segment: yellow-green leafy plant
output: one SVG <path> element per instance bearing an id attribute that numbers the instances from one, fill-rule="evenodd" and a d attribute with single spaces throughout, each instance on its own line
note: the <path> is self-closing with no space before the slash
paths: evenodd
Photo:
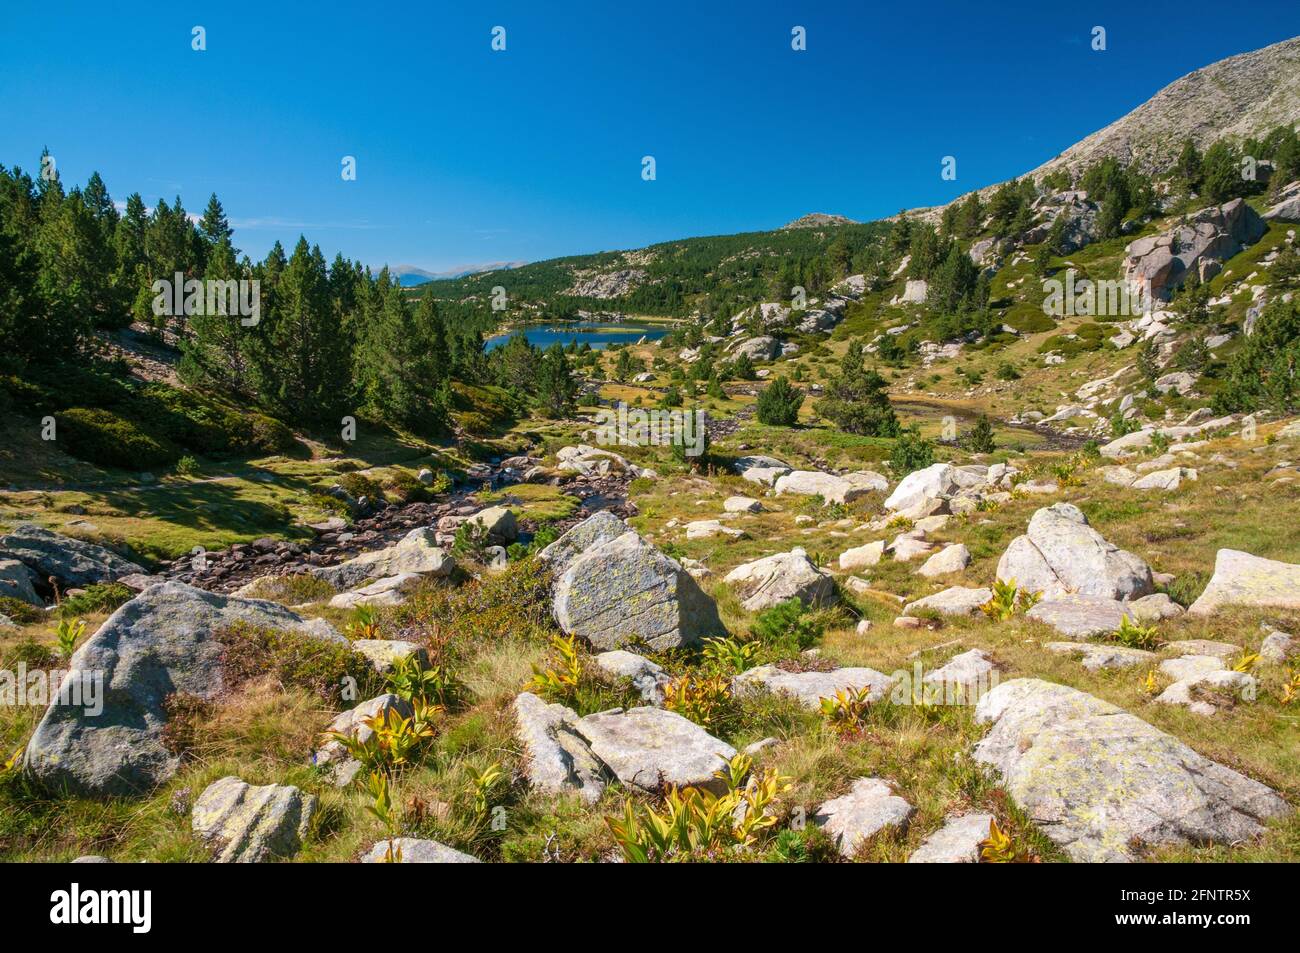
<path id="1" fill-rule="evenodd" d="M 408 765 L 423 746 L 434 737 L 434 719 L 443 711 L 442 707 L 417 701 L 413 705 L 413 716 L 405 717 L 394 709 L 379 713 L 366 723 L 370 730 L 366 737 L 345 732 L 330 732 L 327 736 L 340 744 L 351 758 L 360 762 L 366 771 L 389 773 Z"/>
<path id="2" fill-rule="evenodd" d="M 744 672 L 755 664 L 760 646 L 756 641 L 741 642 L 733 637 L 704 639 L 703 656 L 705 667 L 721 673 L 738 674 Z"/>
<path id="3" fill-rule="evenodd" d="M 721 796 L 707 790 L 671 787 L 665 796 L 662 810 L 628 797 L 621 817 L 606 817 L 606 823 L 626 861 L 638 863 L 659 862 L 681 862 L 708 858 L 724 851 L 736 852 L 750 848 L 761 835 L 777 823 L 777 815 L 771 808 L 775 800 L 790 787 L 789 779 L 768 768 L 759 776 L 751 776 L 752 758 L 738 753 L 715 775 L 726 789 Z"/>
<path id="4" fill-rule="evenodd" d="M 998 825 L 994 818 L 990 823 L 988 837 L 980 843 L 980 860 L 985 863 L 1019 863 L 1028 860 L 1028 852 L 1018 844 L 1013 836 Z"/>
<path id="5" fill-rule="evenodd" d="M 1160 687 L 1155 668 L 1149 668 L 1141 683 L 1142 690 L 1149 695 L 1154 695 L 1159 693 Z"/>
<path id="6" fill-rule="evenodd" d="M 385 679 L 387 690 L 411 703 L 437 704 L 449 709 L 463 700 L 466 691 L 464 684 L 452 674 L 445 665 L 425 666 L 417 652 L 397 660 Z"/>
<path id="7" fill-rule="evenodd" d="M 673 680 L 664 686 L 662 707 L 707 728 L 713 727 L 728 710 L 731 700 L 730 680 L 725 676 L 717 674 L 711 675 L 696 673 L 687 673 Z"/>
<path id="8" fill-rule="evenodd" d="M 368 787 L 372 802 L 365 806 L 365 810 L 379 820 L 385 827 L 388 842 L 383 863 L 400 863 L 402 859 L 401 847 L 395 843 L 400 830 L 400 817 L 393 805 L 390 794 L 388 777 L 382 772 L 374 771 L 369 774 Z"/>
<path id="9" fill-rule="evenodd" d="M 379 619 L 379 613 L 376 607 L 364 604 L 356 606 L 353 610 L 351 618 L 345 627 L 345 635 L 351 640 L 373 640 L 381 637 Z"/>
<path id="10" fill-rule="evenodd" d="M 16 773 L 20 765 L 25 748 L 19 747 L 7 760 L 0 764 L 0 776 L 6 775 L 12 772 Z"/>
<path id="11" fill-rule="evenodd" d="M 1289 669 L 1288 677 L 1282 688 L 1279 698 L 1282 704 L 1289 705 L 1300 703 L 1300 667 Z"/>
<path id="12" fill-rule="evenodd" d="M 1241 656 L 1237 659 L 1232 668 L 1233 672 L 1247 673 L 1251 670 L 1260 657 L 1259 653 L 1253 653 L 1249 651 L 1244 651 Z"/>
<path id="13" fill-rule="evenodd" d="M 1125 615 L 1122 619 L 1119 627 L 1110 636 L 1111 640 L 1126 647 L 1144 650 L 1154 650 L 1163 644 L 1154 625 L 1144 626 Z"/>
<path id="14" fill-rule="evenodd" d="M 486 819 L 491 806 L 491 798 L 495 789 L 504 777 L 504 771 L 499 763 L 494 762 L 480 771 L 470 766 L 469 769 L 474 789 L 473 796 L 474 814 L 480 822 Z"/>
<path id="15" fill-rule="evenodd" d="M 559 658 L 553 667 L 544 668 L 534 665 L 532 678 L 524 685 L 524 690 L 534 692 L 553 702 L 570 702 L 576 696 L 582 676 L 582 666 L 575 636 L 564 637 L 552 636 L 550 640 L 551 647 Z"/>
<path id="16" fill-rule="evenodd" d="M 1043 597 L 1041 592 L 1030 593 L 1017 587 L 1016 579 L 1005 581 L 995 579 L 992 588 L 992 596 L 989 601 L 980 606 L 981 611 L 989 618 L 995 621 L 1007 621 L 1017 612 L 1027 613 Z"/>
<path id="17" fill-rule="evenodd" d="M 84 634 L 86 629 L 86 623 L 79 619 L 74 622 L 68 619 L 61 619 L 56 630 L 56 637 L 59 654 L 65 661 L 70 659 L 74 653 L 78 642 Z"/>
<path id="18" fill-rule="evenodd" d="M 871 705 L 871 689 L 869 685 L 858 689 L 841 689 L 832 697 L 824 697 L 819 700 L 821 713 L 825 723 L 843 735 L 857 734 L 863 727 Z"/>

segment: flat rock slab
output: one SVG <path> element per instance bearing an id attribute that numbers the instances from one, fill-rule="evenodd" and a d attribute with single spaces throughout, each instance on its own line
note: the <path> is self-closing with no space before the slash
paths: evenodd
<path id="1" fill-rule="evenodd" d="M 641 707 L 628 710 L 593 714 L 578 719 L 574 727 L 578 734 L 587 741 L 593 753 L 626 786 L 655 794 L 667 786 L 702 788 L 721 792 L 725 786 L 714 775 L 737 753 L 733 747 L 709 734 L 705 729 L 675 713 L 652 707 Z"/>
<path id="2" fill-rule="evenodd" d="M 234 776 L 227 776 L 210 785 L 195 802 L 192 811 L 192 828 L 214 851 L 214 861 L 222 863 L 250 863 L 293 856 L 299 850 L 316 808 L 317 800 L 296 787 L 276 785 L 252 786 Z"/>
<path id="3" fill-rule="evenodd" d="M 957 586 L 949 588 L 937 593 L 924 597 L 904 606 L 903 611 L 904 615 L 909 615 L 918 610 L 930 610 L 946 615 L 972 615 L 992 599 L 993 594 L 990 588 L 974 588 Z"/>
<path id="4" fill-rule="evenodd" d="M 1291 807 L 1270 788 L 1199 755 L 1182 742 L 1118 707 L 1072 688 L 1035 679 L 1018 679 L 1002 683 L 982 699 L 976 709 L 976 722 L 994 724 L 988 735 L 973 748 L 975 761 L 995 767 L 1010 795 L 1040 829 L 1078 862 L 1135 860 L 1134 844 L 1163 845 L 1236 842 L 1262 833 L 1264 821 L 1290 813 Z"/>
<path id="5" fill-rule="evenodd" d="M 877 565 L 884 556 L 886 545 L 885 540 L 880 540 L 850 549 L 840 554 L 838 558 L 839 569 L 846 571 L 855 571 L 859 569 Z"/>
<path id="6" fill-rule="evenodd" d="M 572 560 L 554 587 L 554 617 L 565 634 L 581 636 L 598 649 L 618 649 L 629 643 L 644 644 L 658 651 L 682 646 L 725 632 L 714 601 L 682 566 L 633 532 L 597 545 Z"/>
<path id="7" fill-rule="evenodd" d="M 806 709 L 819 710 L 821 698 L 833 698 L 840 691 L 856 692 L 865 688 L 870 690 L 870 700 L 878 701 L 894 686 L 894 679 L 875 670 L 864 667 L 846 667 L 827 672 L 814 671 L 797 673 L 785 671 L 773 665 L 763 665 L 748 670 L 732 678 L 733 690 L 738 696 L 764 689 L 775 694 L 783 694 L 797 699 Z"/>
<path id="8" fill-rule="evenodd" d="M 312 573 L 340 589 L 351 589 L 370 579 L 390 577 L 409 572 L 434 577 L 445 577 L 451 573 L 455 564 L 451 556 L 437 546 L 435 530 L 426 527 L 414 529 L 394 546 L 361 555 L 335 566 L 314 568 Z"/>
<path id="9" fill-rule="evenodd" d="M 972 558 L 969 549 L 963 544 L 958 543 L 949 545 L 933 555 L 916 571 L 919 576 L 933 577 L 962 571 L 968 566 Z"/>
<path id="10" fill-rule="evenodd" d="M 1183 706 L 1196 713 L 1207 716 L 1215 714 L 1220 706 L 1214 702 L 1253 701 L 1258 695 L 1258 681 L 1248 673 L 1220 669 L 1196 673 L 1171 685 L 1155 699 L 1159 703 Z"/>
<path id="11" fill-rule="evenodd" d="M 152 587 L 117 609 L 73 655 L 65 682 L 103 677 L 103 711 L 93 715 L 87 706 L 55 704 L 47 710 L 26 748 L 25 767 L 32 777 L 54 789 L 89 795 L 129 795 L 145 793 L 174 774 L 179 762 L 163 743 L 162 735 L 167 719 L 163 703 L 171 693 L 184 693 L 211 700 L 225 689 L 221 668 L 222 647 L 215 637 L 219 630 L 238 624 L 298 631 L 308 638 L 347 645 L 338 633 L 320 634 L 295 613 L 274 603 L 221 596 L 174 581 Z"/>
<path id="12" fill-rule="evenodd" d="M 1209 615 L 1221 607 L 1230 605 L 1293 609 L 1300 608 L 1300 565 L 1266 559 L 1239 551 L 1222 549 L 1217 552 L 1214 574 L 1203 592 L 1187 611 L 1193 615 Z"/>
<path id="13" fill-rule="evenodd" d="M 1193 655 L 1166 660 L 1160 663 L 1161 672 L 1177 681 L 1196 678 L 1213 672 L 1225 670 L 1226 666 L 1223 660 L 1214 656 L 1199 656 Z"/>
<path id="14" fill-rule="evenodd" d="M 362 856 L 360 862 L 369 864 L 380 863 L 401 863 L 405 864 L 418 863 L 482 863 L 477 858 L 432 840 L 402 837 L 393 839 L 391 843 L 387 840 L 381 840 Z"/>
<path id="15" fill-rule="evenodd" d="M 852 858 L 863 842 L 887 827 L 905 827 L 915 809 L 904 799 L 896 795 L 888 783 L 878 778 L 859 778 L 853 782 L 848 793 L 824 803 L 816 811 L 811 820 L 823 828 L 836 844 L 841 856 Z"/>
<path id="16" fill-rule="evenodd" d="M 1116 631 L 1126 617 L 1131 617 L 1131 613 L 1126 604 L 1109 598 L 1083 595 L 1068 595 L 1039 602 L 1026 613 L 1026 617 L 1047 624 L 1066 637 L 1080 640 Z"/>
<path id="17" fill-rule="evenodd" d="M 549 704 L 534 694 L 525 692 L 517 696 L 513 704 L 517 737 L 523 746 L 525 758 L 524 775 L 533 788 L 551 794 L 577 794 L 588 804 L 594 803 L 601 797 L 606 783 L 606 773 L 583 738 L 574 730 L 578 717 L 573 711 L 560 704 Z"/>
<path id="18" fill-rule="evenodd" d="M 948 820 L 943 827 L 925 839 L 909 858 L 907 863 L 978 863 L 981 855 L 981 845 L 989 836 L 993 815 L 985 813 L 974 813 Z"/>
<path id="19" fill-rule="evenodd" d="M 1050 651 L 1080 657 L 1084 668 L 1090 671 L 1105 669 L 1119 669 L 1153 663 L 1161 657 L 1157 653 L 1128 647 L 1084 642 L 1050 642 L 1043 647 Z"/>
<path id="20" fill-rule="evenodd" d="M 361 588 L 336 595 L 330 599 L 329 605 L 334 608 L 350 609 L 363 605 L 398 605 L 406 600 L 402 590 L 421 578 L 419 574 L 407 572 L 383 578 Z"/>
<path id="21" fill-rule="evenodd" d="M 997 667 L 991 658 L 981 649 L 972 649 L 954 657 L 944 665 L 925 675 L 922 680 L 924 684 L 959 687 L 968 699 L 975 700 L 996 685 Z"/>
<path id="22" fill-rule="evenodd" d="M 66 536 L 31 523 L 18 524 L 10 533 L 0 537 L 0 555 L 22 562 L 40 578 L 54 576 L 66 586 L 81 587 L 97 583 L 111 582 L 128 575 L 145 573 L 144 568 L 102 546 Z"/>
<path id="23" fill-rule="evenodd" d="M 1243 647 L 1236 644 L 1219 641 L 1199 639 L 1179 640 L 1166 643 L 1163 648 L 1164 653 L 1180 656 L 1211 656 L 1225 660 L 1234 660 L 1240 657 L 1245 651 Z"/>

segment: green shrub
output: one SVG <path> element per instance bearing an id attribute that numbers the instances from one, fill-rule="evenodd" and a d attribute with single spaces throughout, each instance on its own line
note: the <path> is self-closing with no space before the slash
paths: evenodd
<path id="1" fill-rule="evenodd" d="M 356 684 L 359 699 L 375 695 L 378 679 L 369 662 L 348 646 L 299 633 L 272 629 L 238 623 L 215 633 L 222 648 L 221 659 L 226 688 L 230 690 L 251 679 L 270 675 L 283 685 L 297 687 L 313 692 L 329 704 L 337 704 L 344 684 Z"/>
<path id="2" fill-rule="evenodd" d="M 383 488 L 375 479 L 354 472 L 341 475 L 338 479 L 339 485 L 356 500 L 364 496 L 369 498 L 372 503 L 382 504 L 385 499 Z"/>
<path id="3" fill-rule="evenodd" d="M 822 634 L 823 626 L 813 613 L 805 607 L 800 599 L 794 598 L 764 610 L 757 615 L 751 627 L 751 637 L 760 642 L 772 657 L 786 657 L 794 655 L 812 646 Z"/>
<path id="4" fill-rule="evenodd" d="M 62 617 L 67 618 L 101 612 L 111 612 L 135 596 L 135 591 L 119 583 L 98 583 L 87 586 L 83 592 L 63 599 L 59 608 L 59 613 Z"/>
<path id="5" fill-rule="evenodd" d="M 100 465 L 134 470 L 171 465 L 180 455 L 180 449 L 168 439 L 142 430 L 138 424 L 107 410 L 87 408 L 71 408 L 57 415 L 58 445 L 76 458 Z"/>
<path id="6" fill-rule="evenodd" d="M 905 431 L 895 442 L 890 455 L 890 466 L 895 476 L 901 478 L 912 472 L 931 466 L 934 462 L 934 446 L 932 442 L 922 437 L 915 427 Z"/>
<path id="7" fill-rule="evenodd" d="M 792 426 L 797 422 L 799 410 L 804 400 L 804 392 L 790 384 L 784 377 L 778 377 L 759 393 L 756 403 L 756 415 L 759 422 L 771 426 Z"/>
<path id="8" fill-rule="evenodd" d="M 13 597 L 5 596 L 0 596 L 0 615 L 4 615 L 17 624 L 24 625 L 35 623 L 44 618 L 43 610 L 31 604 Z"/>

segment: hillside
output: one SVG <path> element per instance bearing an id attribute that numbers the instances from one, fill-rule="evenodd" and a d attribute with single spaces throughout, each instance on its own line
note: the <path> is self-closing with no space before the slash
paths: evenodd
<path id="1" fill-rule="evenodd" d="M 861 224 L 818 212 L 777 229 L 555 259 L 411 287 L 309 245 L 239 261 L 217 196 L 197 226 L 178 201 L 119 216 L 102 180 L 67 190 L 0 167 L 0 320 L 0 658 L 0 673 L 22 671 L 33 695 L 0 705 L 0 861 L 245 862 L 1296 863 L 1300 853 L 1300 203 L 1300 145 L 1290 98 L 1295 40 L 1201 69 L 1043 170 L 918 216 Z M 256 324 L 135 308 L 148 274 L 170 268 L 266 282 Z M 623 315 L 672 317 L 639 339 L 608 340 Z M 596 324 L 571 343 L 527 336 L 580 316 Z M 1245 131 L 1264 174 L 1241 176 Z M 489 352 L 482 339 L 504 321 L 512 334 Z"/>

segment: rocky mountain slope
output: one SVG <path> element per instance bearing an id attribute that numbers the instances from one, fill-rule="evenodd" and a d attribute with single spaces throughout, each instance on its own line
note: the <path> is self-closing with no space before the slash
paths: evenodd
<path id="1" fill-rule="evenodd" d="M 1134 110 L 1029 173 L 1034 178 L 1057 169 L 1077 170 L 1109 155 L 1125 162 L 1135 161 L 1149 169 L 1169 164 L 1176 156 L 1185 139 L 1191 139 L 1202 150 L 1219 137 L 1260 137 L 1277 126 L 1300 123 L 1300 36 L 1264 48 L 1228 58 L 1189 73 L 1165 87 Z"/>

